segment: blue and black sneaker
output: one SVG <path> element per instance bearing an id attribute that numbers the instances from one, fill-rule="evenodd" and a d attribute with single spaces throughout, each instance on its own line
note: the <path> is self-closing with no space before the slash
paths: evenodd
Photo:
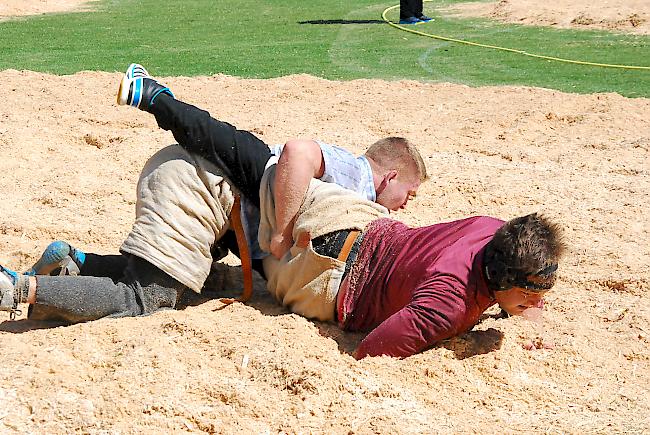
<path id="1" fill-rule="evenodd" d="M 56 241 L 51 243 L 46 248 L 38 261 L 33 265 L 31 269 L 24 273 L 26 275 L 51 275 L 55 276 L 70 275 L 78 275 L 85 261 L 86 256 L 84 252 L 71 246 L 67 242 L 61 241 Z"/>
<path id="2" fill-rule="evenodd" d="M 400 19 L 399 24 L 404 25 L 412 25 L 422 23 L 423 21 L 415 17 L 407 17 L 409 18 Z"/>
<path id="3" fill-rule="evenodd" d="M 418 17 L 419 20 L 423 22 L 427 22 L 434 21 L 434 19 L 425 15 L 422 15 Z"/>
<path id="4" fill-rule="evenodd" d="M 26 277 L 0 265 L 0 311 L 10 311 L 10 318 L 13 320 L 17 314 L 20 316 L 21 312 L 18 308 L 18 304 L 26 301 L 27 291 L 29 284 Z"/>
<path id="5" fill-rule="evenodd" d="M 129 105 L 148 112 L 156 97 L 162 93 L 169 94 L 173 99 L 174 95 L 169 88 L 161 84 L 151 77 L 145 68 L 138 64 L 133 63 L 127 69 L 120 83 L 117 98 L 117 105 Z"/>

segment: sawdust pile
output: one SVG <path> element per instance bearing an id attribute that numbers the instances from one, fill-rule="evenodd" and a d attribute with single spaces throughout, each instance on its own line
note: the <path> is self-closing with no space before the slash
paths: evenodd
<path id="1" fill-rule="evenodd" d="M 50 13 L 58 13 L 85 10 L 88 10 L 92 5 L 92 1 L 84 0 L 3 0 L 0 4 L 0 20 L 9 19 L 15 17 L 20 17 Z"/>
<path id="2" fill-rule="evenodd" d="M 650 206 L 650 99 L 627 99 L 616 94 L 572 95 L 550 90 L 516 87 L 470 88 L 462 85 L 366 80 L 335 82 L 302 75 L 266 80 L 245 80 L 221 75 L 195 78 L 164 78 L 179 98 L 210 110 L 214 116 L 255 132 L 270 144 L 294 137 L 312 137 L 360 151 L 380 137 L 404 134 L 421 147 L 432 176 L 412 205 L 396 217 L 417 226 L 479 214 L 509 218 L 535 211 L 544 211 L 564 225 L 571 248 L 555 289 L 548 296 L 544 327 L 521 318 L 499 319 L 490 314 L 470 333 L 406 360 L 371 358 L 358 362 L 349 355 L 361 337 L 286 312 L 268 298 L 260 281 L 252 304 L 223 307 L 213 296 L 240 291 L 239 269 L 232 260 L 217 266 L 218 278 L 210 284 L 205 303 L 144 318 L 110 319 L 59 328 L 22 320 L 0 324 L 4 362 L 0 367 L 0 431 L 55 433 L 139 433 L 198 432 L 287 433 L 556 432 L 642 433 L 650 426 L 650 372 L 649 231 L 646 212 Z M 62 77 L 8 69 L 0 73 L 4 96 L 0 109 L 0 196 L 0 263 L 22 271 L 52 239 L 66 239 L 88 252 L 115 253 L 134 219 L 135 183 L 147 156 L 174 141 L 170 133 L 158 129 L 150 115 L 114 104 L 120 73 L 86 72 Z M 526 344 L 541 337 L 555 343 L 555 349 L 525 350 Z"/>
<path id="3" fill-rule="evenodd" d="M 506 22 L 528 25 L 536 25 L 578 29 L 602 29 L 637 34 L 650 34 L 650 3 L 646 0 L 609 0 L 605 1 L 579 0 L 557 0 L 550 2 L 544 2 L 537 0 L 501 0 L 494 2 L 475 2 L 456 4 L 449 8 L 444 12 L 454 15 L 477 17 L 487 17 Z"/>

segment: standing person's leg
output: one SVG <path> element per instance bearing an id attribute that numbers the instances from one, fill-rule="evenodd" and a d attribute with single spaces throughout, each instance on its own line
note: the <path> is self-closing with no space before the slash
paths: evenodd
<path id="1" fill-rule="evenodd" d="M 419 19 L 420 21 L 427 22 L 433 21 L 434 19 L 428 16 L 424 15 L 423 10 L 423 2 L 424 1 L 420 0 L 417 3 L 415 13 L 416 13 L 415 17 Z"/>
<path id="2" fill-rule="evenodd" d="M 414 2 L 414 16 L 419 19 L 421 19 L 422 16 L 423 18 L 423 0 L 418 0 Z"/>
<path id="3" fill-rule="evenodd" d="M 412 17 L 418 17 L 422 12 L 422 1 L 414 0 L 400 0 L 400 20 L 405 20 Z M 417 9 L 418 7 L 418 2 L 420 6 L 419 13 Z"/>

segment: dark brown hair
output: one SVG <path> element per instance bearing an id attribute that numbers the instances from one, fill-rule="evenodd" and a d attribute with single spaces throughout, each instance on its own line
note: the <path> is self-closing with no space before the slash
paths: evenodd
<path id="1" fill-rule="evenodd" d="M 565 246 L 559 226 L 540 214 L 535 213 L 513 219 L 504 224 L 496 233 L 486 247 L 483 260 L 484 270 L 489 286 L 493 290 L 506 290 L 513 287 L 520 287 L 535 291 L 547 290 L 553 286 L 559 261 L 565 249 Z"/>

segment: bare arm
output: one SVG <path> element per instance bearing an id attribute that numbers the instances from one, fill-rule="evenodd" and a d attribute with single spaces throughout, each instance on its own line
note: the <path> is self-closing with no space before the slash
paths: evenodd
<path id="1" fill-rule="evenodd" d="M 274 185 L 276 230 L 271 239 L 271 253 L 277 258 L 281 258 L 289 249 L 293 243 L 292 236 L 293 227 L 296 216 L 306 194 L 311 179 L 323 177 L 324 170 L 324 161 L 320 146 L 313 140 L 296 139 L 288 141 L 285 145 L 278 161 Z"/>

